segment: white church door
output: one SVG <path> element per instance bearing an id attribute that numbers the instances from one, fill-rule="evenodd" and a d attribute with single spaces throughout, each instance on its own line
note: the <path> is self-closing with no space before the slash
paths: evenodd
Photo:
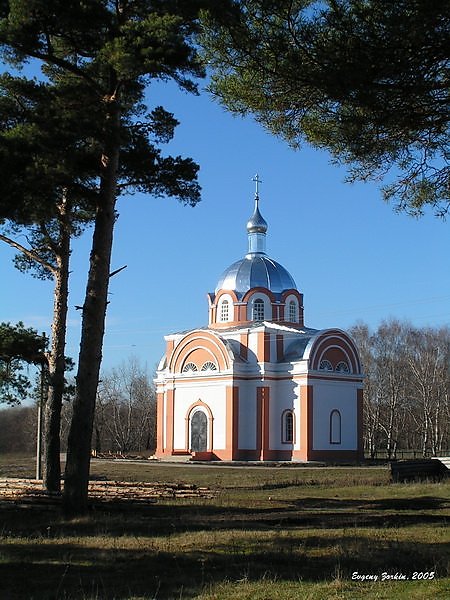
<path id="1" fill-rule="evenodd" d="M 202 410 L 198 410 L 192 414 L 190 425 L 190 449 L 194 452 L 207 452 L 207 416 Z"/>

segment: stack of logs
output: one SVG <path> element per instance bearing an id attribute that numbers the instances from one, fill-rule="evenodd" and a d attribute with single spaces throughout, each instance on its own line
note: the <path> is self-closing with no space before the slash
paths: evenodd
<path id="1" fill-rule="evenodd" d="M 91 504 L 108 505 L 120 504 L 134 506 L 154 503 L 161 499 L 171 499 L 188 498 L 193 499 L 214 497 L 215 493 L 207 487 L 198 487 L 194 484 L 176 483 L 161 483 L 102 481 L 90 481 L 89 486 L 89 497 Z M 31 479 L 0 478 L 0 504 L 7 502 L 12 502 L 16 504 L 28 504 L 32 503 L 43 504 L 55 504 L 60 502 L 61 494 L 48 492 L 42 489 L 42 482 Z"/>

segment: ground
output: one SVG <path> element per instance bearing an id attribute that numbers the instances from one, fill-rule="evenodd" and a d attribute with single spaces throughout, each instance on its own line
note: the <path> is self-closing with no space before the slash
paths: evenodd
<path id="1" fill-rule="evenodd" d="M 304 599 L 447 598 L 450 585 L 450 533 L 447 526 L 450 513 L 450 482 L 393 484 L 387 467 L 303 468 L 299 466 L 263 468 L 184 465 L 92 461 L 92 476 L 97 480 L 170 483 L 209 488 L 214 493 L 186 498 L 172 496 L 137 505 L 129 500 L 117 503 L 96 503 L 87 518 L 72 520 L 62 518 L 58 504 L 4 502 L 0 519 L 0 599 L 167 599 L 194 598 L 206 600 L 235 598 L 239 600 Z M 33 461 L 25 457 L 1 457 L 0 476 L 32 477 Z"/>

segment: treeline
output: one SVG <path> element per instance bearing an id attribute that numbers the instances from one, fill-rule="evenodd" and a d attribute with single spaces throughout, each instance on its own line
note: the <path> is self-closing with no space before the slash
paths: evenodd
<path id="1" fill-rule="evenodd" d="M 14 406 L 0 410 L 0 453 L 20 453 L 29 454 L 35 452 L 36 448 L 37 414 L 37 410 L 35 406 Z"/>
<path id="2" fill-rule="evenodd" d="M 156 398 L 153 385 L 147 372 L 137 361 L 131 359 L 118 367 L 102 374 L 98 389 L 92 443 L 92 448 L 98 452 L 111 452 L 115 453 L 144 452 L 152 453 L 156 446 Z M 11 407 L 0 411 L 0 452 L 34 453 L 36 447 L 37 407 L 33 405 Z M 64 403 L 61 415 L 61 451 L 67 451 L 67 439 L 72 410 L 72 404 L 70 399 Z"/>
<path id="3" fill-rule="evenodd" d="M 355 325 L 350 331 L 360 350 L 365 375 L 364 388 L 364 445 L 366 457 L 401 458 L 405 450 L 424 456 L 438 455 L 449 451 L 450 421 L 450 331 L 449 327 L 435 328 L 417 328 L 405 322 L 390 320 L 382 323 L 374 333 L 364 324 Z"/>

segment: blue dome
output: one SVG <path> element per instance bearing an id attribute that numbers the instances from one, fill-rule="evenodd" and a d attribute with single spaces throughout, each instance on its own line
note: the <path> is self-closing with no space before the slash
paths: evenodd
<path id="1" fill-rule="evenodd" d="M 287 270 L 281 265 L 264 254 L 248 254 L 242 259 L 234 263 L 226 269 L 220 278 L 215 290 L 216 295 L 219 289 L 236 291 L 237 296 L 241 297 L 252 288 L 259 287 L 263 287 L 268 289 L 275 294 L 279 294 L 288 289 L 297 289 L 295 282 Z"/>

